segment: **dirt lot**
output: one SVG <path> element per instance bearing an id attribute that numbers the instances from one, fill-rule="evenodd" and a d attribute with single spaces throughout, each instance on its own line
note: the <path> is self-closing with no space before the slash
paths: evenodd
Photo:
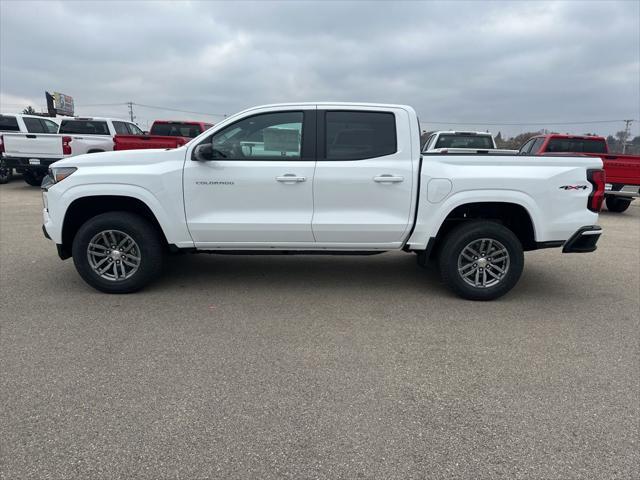
<path id="1" fill-rule="evenodd" d="M 160 281 L 138 295 L 110 296 L 91 290 L 77 275 L 71 261 L 59 261 L 52 243 L 42 238 L 40 192 L 18 180 L 0 187 L 1 375 L 1 471 L 3 479 L 198 478 L 365 478 L 378 479 L 437 478 L 626 479 L 639 477 L 640 201 L 623 214 L 602 213 L 600 222 L 606 231 L 595 254 L 562 255 L 558 249 L 528 253 L 523 279 L 507 297 L 493 303 L 473 303 L 452 296 L 433 271 L 420 270 L 412 255 L 396 253 L 370 257 L 184 256 L 173 258 Z"/>

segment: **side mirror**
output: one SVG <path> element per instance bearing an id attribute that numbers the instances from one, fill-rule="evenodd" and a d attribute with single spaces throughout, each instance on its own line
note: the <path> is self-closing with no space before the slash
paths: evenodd
<path id="1" fill-rule="evenodd" d="M 196 161 L 209 161 L 213 160 L 213 149 L 211 143 L 204 143 L 195 147 L 192 158 Z"/>

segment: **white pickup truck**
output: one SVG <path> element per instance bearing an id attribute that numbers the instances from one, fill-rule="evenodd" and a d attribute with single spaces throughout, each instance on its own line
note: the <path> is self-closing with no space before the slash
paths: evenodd
<path id="1" fill-rule="evenodd" d="M 9 168 L 13 168 L 22 173 L 26 182 L 34 186 L 40 186 L 49 166 L 53 163 L 63 158 L 89 153 L 112 151 L 114 146 L 113 137 L 117 134 L 124 134 L 143 135 L 142 130 L 136 125 L 128 121 L 116 119 L 92 117 L 88 118 L 74 117 L 60 119 L 60 125 L 56 133 L 3 133 L 0 142 L 2 146 L 1 154 L 4 162 Z"/>
<path id="2" fill-rule="evenodd" d="M 13 167 L 7 166 L 3 157 L 4 145 L 2 135 L 6 133 L 40 134 L 43 133 L 57 133 L 59 126 L 59 120 L 38 115 L 22 114 L 6 114 L 0 114 L 0 184 L 7 183 L 11 178 L 13 171 Z M 24 178 L 28 180 L 28 173 Z M 21 170 L 20 173 L 27 173 Z"/>
<path id="3" fill-rule="evenodd" d="M 506 154 L 515 155 L 519 153 L 519 150 L 498 149 L 495 143 L 493 136 L 487 132 L 461 131 L 438 131 L 430 134 L 423 146 L 423 153 L 466 153 L 489 154 Z"/>
<path id="4" fill-rule="evenodd" d="M 166 252 L 355 253 L 377 253 L 396 250 L 416 253 L 419 263 L 424 265 L 429 257 L 437 257 L 444 280 L 461 297 L 479 300 L 495 299 L 510 290 L 522 275 L 524 251 L 561 246 L 564 252 L 592 252 L 602 231 L 596 224 L 604 193 L 604 177 L 600 158 L 486 155 L 421 154 L 419 124 L 415 111 L 409 106 L 345 103 L 304 103 L 256 107 L 231 116 L 178 149 L 111 152 L 65 159 L 55 164 L 43 183 L 44 235 L 55 242 L 61 259 L 72 257 L 78 272 L 86 282 L 101 291 L 115 293 L 134 292 L 158 277 Z"/>

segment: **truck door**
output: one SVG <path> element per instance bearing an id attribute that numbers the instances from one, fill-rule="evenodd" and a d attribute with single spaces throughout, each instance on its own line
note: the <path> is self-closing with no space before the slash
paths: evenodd
<path id="1" fill-rule="evenodd" d="M 338 106 L 334 108 L 324 107 L 318 113 L 318 155 L 314 180 L 314 202 L 313 233 L 318 244 L 340 244 L 345 248 L 369 247 L 374 248 L 393 248 L 401 244 L 409 230 L 412 209 L 414 165 L 411 158 L 420 154 L 412 155 L 409 112 L 399 108 L 378 108 L 350 110 Z M 417 146 L 420 140 L 414 139 Z M 419 134 L 417 125 L 415 135 Z"/>
<path id="2" fill-rule="evenodd" d="M 305 106 L 300 108 L 283 107 L 273 108 L 244 117 L 215 132 L 188 149 L 183 176 L 186 220 L 193 239 L 198 247 L 236 246 L 240 248 L 255 248 L 308 243 L 312 246 L 314 240 L 311 228 L 313 209 L 313 184 L 315 161 L 315 106 Z"/>

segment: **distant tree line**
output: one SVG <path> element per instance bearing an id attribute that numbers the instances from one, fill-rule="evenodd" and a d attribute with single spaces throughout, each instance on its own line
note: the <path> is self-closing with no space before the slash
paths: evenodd
<path id="1" fill-rule="evenodd" d="M 620 131 L 613 135 L 608 135 L 606 138 L 610 153 L 622 153 L 623 142 L 627 141 L 626 154 L 640 154 L 640 136 L 637 136 L 630 140 L 627 140 L 625 131 Z M 519 149 L 526 141 L 535 136 L 544 134 L 559 133 L 544 129 L 539 131 L 525 132 L 512 137 L 503 137 L 500 131 L 495 136 L 496 147 L 504 149 Z M 422 131 L 421 138 L 422 146 L 433 131 Z M 597 135 L 597 133 L 586 133 L 583 135 Z"/>

